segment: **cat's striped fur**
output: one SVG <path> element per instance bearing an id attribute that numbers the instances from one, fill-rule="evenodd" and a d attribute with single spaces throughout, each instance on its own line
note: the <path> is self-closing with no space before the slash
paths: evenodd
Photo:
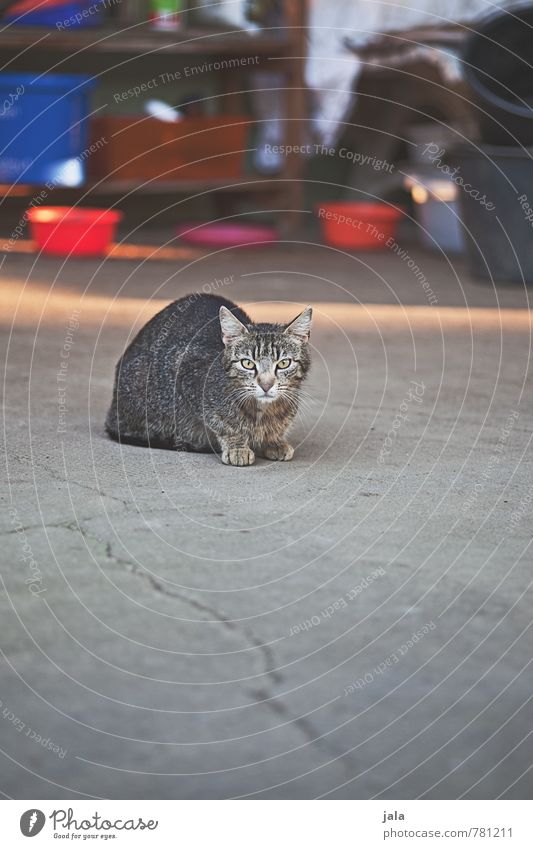
<path id="1" fill-rule="evenodd" d="M 224 298 L 210 295 L 193 295 L 173 302 L 150 320 L 131 343 L 117 364 L 112 403 L 106 421 L 106 429 L 111 437 L 120 441 L 179 450 L 220 452 L 223 463 L 241 466 L 253 464 L 256 454 L 275 460 L 291 460 L 294 451 L 286 440 L 286 434 L 297 412 L 300 386 L 310 367 L 309 340 L 312 309 L 308 307 L 286 326 L 275 324 L 254 324 L 242 309 Z"/>

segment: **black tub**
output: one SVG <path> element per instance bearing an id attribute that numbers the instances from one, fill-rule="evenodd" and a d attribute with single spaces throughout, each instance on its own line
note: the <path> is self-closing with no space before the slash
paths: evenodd
<path id="1" fill-rule="evenodd" d="M 474 110 L 480 126 L 482 143 L 498 145 L 533 145 L 533 5 L 520 5 L 494 14 L 481 21 L 467 41 L 463 55 L 464 73 L 472 91 L 472 99 L 479 109 Z"/>
<path id="2" fill-rule="evenodd" d="M 475 276 L 501 283 L 533 284 L 533 149 L 483 146 L 478 150 L 472 144 L 455 150 L 453 155 L 454 165 L 460 166 L 455 178 L 464 182 L 458 187 L 470 270 Z"/>

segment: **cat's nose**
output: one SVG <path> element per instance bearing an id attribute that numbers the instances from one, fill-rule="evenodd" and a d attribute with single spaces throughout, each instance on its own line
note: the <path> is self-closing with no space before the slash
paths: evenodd
<path id="1" fill-rule="evenodd" d="M 275 382 L 275 377 L 267 376 L 259 376 L 258 379 L 258 383 L 265 393 L 268 393 L 270 389 L 274 386 Z"/>

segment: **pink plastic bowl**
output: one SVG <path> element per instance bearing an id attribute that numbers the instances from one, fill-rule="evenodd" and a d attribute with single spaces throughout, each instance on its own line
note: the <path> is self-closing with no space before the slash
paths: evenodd
<path id="1" fill-rule="evenodd" d="M 277 241 L 278 235 L 274 228 L 264 225 L 228 223 L 188 223 L 177 228 L 177 235 L 184 241 L 190 244 L 211 247 L 236 247 L 246 245 L 266 244 Z"/>

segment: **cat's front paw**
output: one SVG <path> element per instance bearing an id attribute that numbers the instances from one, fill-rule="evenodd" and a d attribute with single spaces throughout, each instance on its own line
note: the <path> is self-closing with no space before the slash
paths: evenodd
<path id="1" fill-rule="evenodd" d="M 273 444 L 263 446 L 262 451 L 265 457 L 271 460 L 282 461 L 287 461 L 291 460 L 294 454 L 294 449 L 290 444 L 283 442 L 285 443 Z"/>
<path id="2" fill-rule="evenodd" d="M 249 466 L 253 464 L 255 460 L 255 454 L 250 448 L 231 448 L 223 450 L 221 457 L 223 463 L 227 465 L 240 466 Z"/>

